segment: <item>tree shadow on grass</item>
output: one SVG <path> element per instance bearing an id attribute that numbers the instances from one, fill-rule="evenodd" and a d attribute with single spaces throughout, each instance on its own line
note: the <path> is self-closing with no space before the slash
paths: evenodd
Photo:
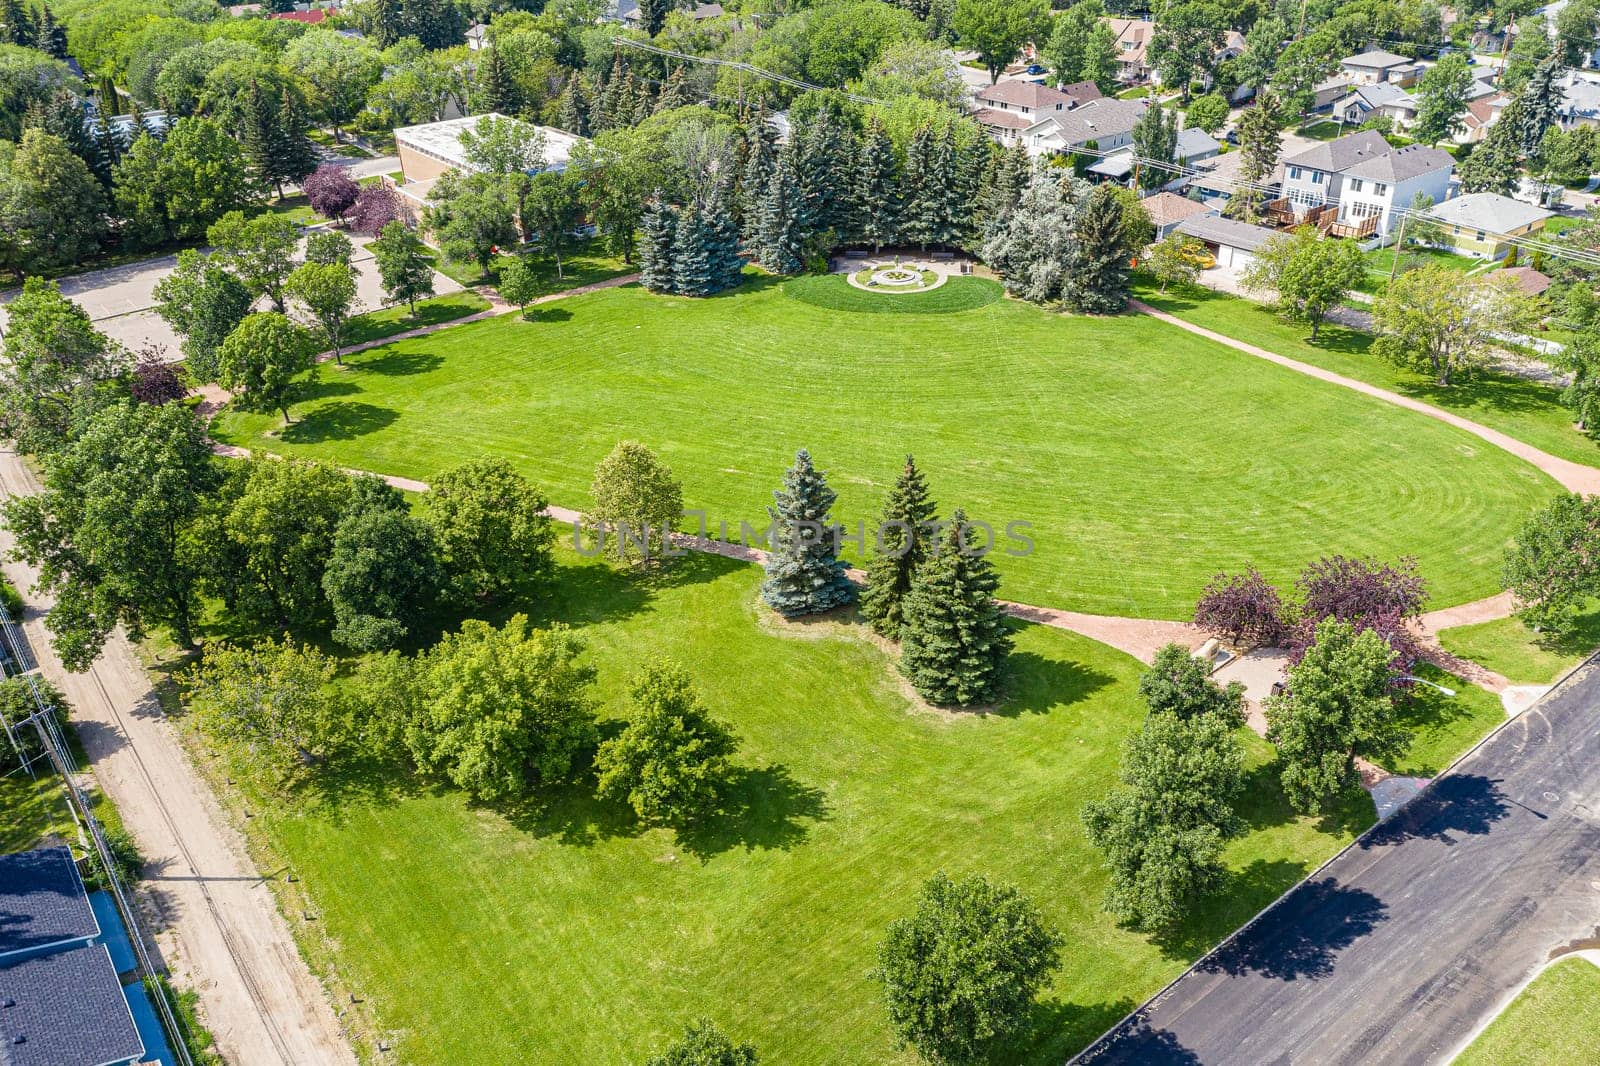
<path id="1" fill-rule="evenodd" d="M 729 299 L 759 293 L 782 285 L 786 278 L 778 275 L 754 272 L 748 269 L 743 273 L 741 282 L 737 285 L 700 299 L 709 301 Z"/>
<path id="2" fill-rule="evenodd" d="M 1307 864 L 1285 859 L 1256 859 L 1241 869 L 1229 871 L 1225 884 L 1196 904 L 1182 924 L 1155 932 L 1149 937 L 1165 958 L 1188 963 L 1199 958 L 1298 882 L 1308 871 Z"/>
<path id="3" fill-rule="evenodd" d="M 990 1049 L 984 1060 L 990 1066 L 1058 1066 L 1125 1017 L 1137 1004 L 1131 999 L 1124 998 L 1113 1001 L 1083 1004 L 1063 1002 L 1055 999 L 1039 1001 L 1033 1004 L 1025 1030 L 1014 1039 L 1000 1043 Z"/>
<path id="4" fill-rule="evenodd" d="M 1199 966 L 1201 971 L 1237 977 L 1254 974 L 1281 981 L 1316 980 L 1331 976 L 1338 954 L 1370 933 L 1388 917 L 1386 904 L 1365 889 L 1340 884 L 1330 876 L 1302 885 Z"/>
<path id="5" fill-rule="evenodd" d="M 363 402 L 337 401 L 318 407 L 282 429 L 278 438 L 286 443 L 309 444 L 341 440 L 352 440 L 386 428 L 397 420 L 398 412 Z"/>
<path id="6" fill-rule="evenodd" d="M 824 791 L 796 780 L 786 766 L 774 764 L 758 768 L 739 767 L 722 793 L 721 812 L 702 823 L 678 830 L 678 846 L 703 861 L 728 850 L 788 850 L 804 841 L 813 825 L 831 816 Z"/>
<path id="7" fill-rule="evenodd" d="M 565 307 L 555 306 L 548 307 L 531 307 L 521 316 L 522 321 L 532 324 L 554 324 L 567 322 L 573 319 L 573 313 Z"/>
<path id="8" fill-rule="evenodd" d="M 1302 815 L 1290 802 L 1281 785 L 1282 763 L 1278 758 L 1249 768 L 1246 773 L 1243 792 L 1234 810 L 1244 819 L 1248 830 L 1266 829 L 1289 823 Z M 1316 814 L 1318 832 L 1354 836 L 1368 828 L 1375 821 L 1375 810 L 1369 794 L 1358 785 L 1353 785 L 1331 803 Z"/>
<path id="9" fill-rule="evenodd" d="M 1071 706 L 1089 698 L 1093 693 L 1116 682 L 1117 678 L 1082 663 L 1068 659 L 1048 658 L 1030 650 L 1013 650 L 1008 659 L 1007 696 L 994 712 L 1000 716 L 1013 717 L 1026 713 L 1048 713 Z"/>
<path id="10" fill-rule="evenodd" d="M 376 350 L 376 354 L 370 357 L 363 356 L 359 361 L 352 361 L 351 365 L 362 371 L 388 376 L 409 376 L 434 371 L 444 364 L 445 358 L 439 354 L 403 351 L 390 347 Z"/>
<path id="11" fill-rule="evenodd" d="M 363 757 L 344 759 L 332 759 L 315 769 L 295 792 L 318 806 L 318 819 L 336 827 L 345 825 L 348 811 L 356 807 L 392 806 L 418 796 L 438 796 L 451 790 L 445 782 L 421 777 L 397 760 Z"/>

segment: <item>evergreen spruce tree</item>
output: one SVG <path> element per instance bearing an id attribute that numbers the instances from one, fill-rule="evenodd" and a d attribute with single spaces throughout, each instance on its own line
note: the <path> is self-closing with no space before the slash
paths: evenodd
<path id="1" fill-rule="evenodd" d="M 739 233 L 731 210 L 732 194 L 731 183 L 720 179 L 713 188 L 706 202 L 703 216 L 713 292 L 731 288 L 741 283 L 744 260 L 739 253 Z"/>
<path id="2" fill-rule="evenodd" d="M 109 74 L 101 74 L 97 80 L 95 95 L 96 110 L 105 115 L 114 116 L 120 113 L 121 102 L 113 80 Z"/>
<path id="3" fill-rule="evenodd" d="M 902 605 L 901 671 L 924 698 L 937 705 L 969 705 L 992 702 L 998 696 L 1004 665 L 1012 644 L 1004 613 L 994 596 L 999 580 L 987 558 L 976 553 L 985 539 L 968 529 L 966 515 L 957 509 L 944 539 L 916 573 Z M 971 540 L 972 551 L 963 547 Z"/>
<path id="4" fill-rule="evenodd" d="M 795 169 L 803 200 L 809 205 L 810 219 L 816 233 L 831 230 L 845 233 L 850 227 L 849 210 L 851 198 L 848 177 L 850 172 L 851 138 L 849 130 L 826 110 L 822 110 L 795 141 L 798 145 Z"/>
<path id="5" fill-rule="evenodd" d="M 22 124 L 23 128 L 39 128 L 61 139 L 69 150 L 93 169 L 99 151 L 79 97 L 67 89 L 61 87 L 44 99 L 33 101 L 24 112 Z"/>
<path id="6" fill-rule="evenodd" d="M 277 165 L 287 180 L 299 184 L 319 166 L 318 154 L 309 134 L 310 124 L 305 115 L 298 96 L 286 85 L 281 90 L 278 111 L 278 138 Z"/>
<path id="7" fill-rule="evenodd" d="M 32 48 L 37 38 L 38 29 L 33 20 L 26 4 L 21 0 L 5 0 L 0 6 L 0 18 L 4 18 L 6 43 Z"/>
<path id="8" fill-rule="evenodd" d="M 769 269 L 779 274 L 796 274 L 805 267 L 805 244 L 802 229 L 805 206 L 790 166 L 791 152 L 781 152 L 761 204 L 757 244 L 757 252 L 760 262 Z"/>
<path id="9" fill-rule="evenodd" d="M 935 136 L 932 126 L 924 124 L 914 132 L 907 147 L 902 183 L 904 203 L 899 229 L 900 239 L 918 244 L 924 249 L 937 238 L 942 192 L 934 175 Z"/>
<path id="10" fill-rule="evenodd" d="M 831 524 L 830 512 L 836 497 L 820 471 L 816 470 L 807 450 L 798 451 L 794 465 L 784 473 L 783 486 L 774 492 L 775 506 L 768 507 L 772 522 L 772 549 L 766 564 L 766 578 L 761 587 L 762 600 L 786 618 L 823 612 L 853 602 L 856 590 L 846 575 L 846 564 L 837 557 L 836 527 Z"/>
<path id="11" fill-rule="evenodd" d="M 480 111 L 495 112 L 505 115 L 515 115 L 520 109 L 520 99 L 509 68 L 498 47 L 490 46 L 487 61 L 479 67 L 479 87 Z"/>
<path id="12" fill-rule="evenodd" d="M 715 289 L 706 221 L 698 203 L 691 202 L 679 213 L 672 250 L 672 267 L 674 291 L 681 295 L 699 297 L 710 295 Z"/>
<path id="13" fill-rule="evenodd" d="M 667 16 L 674 6 L 672 0 L 639 0 L 638 11 L 640 18 L 640 26 L 648 36 L 653 37 L 660 33 Z"/>
<path id="14" fill-rule="evenodd" d="M 976 212 L 984 239 L 990 238 L 1003 227 L 1020 202 L 1032 176 L 1032 162 L 1020 144 L 999 153 L 992 168 L 986 176 L 985 185 L 979 196 Z"/>
<path id="15" fill-rule="evenodd" d="M 282 182 L 288 176 L 283 172 L 282 159 L 285 142 L 279 123 L 279 109 L 277 103 L 270 98 L 257 80 L 252 79 L 247 91 L 243 116 L 242 139 L 245 157 L 261 182 L 274 185 L 279 200 L 283 197 Z"/>
<path id="16" fill-rule="evenodd" d="M 1154 190 L 1172 179 L 1172 171 L 1148 165 L 1149 161 L 1171 164 L 1176 162 L 1178 127 L 1176 116 L 1169 116 L 1165 108 L 1152 105 L 1146 109 L 1134 125 L 1132 132 L 1134 154 L 1146 162 L 1139 169 L 1139 189 Z"/>
<path id="17" fill-rule="evenodd" d="M 641 282 L 648 291 L 669 294 L 677 292 L 674 262 L 678 213 L 658 192 L 647 205 L 641 219 L 641 237 L 638 248 Z"/>
<path id="18" fill-rule="evenodd" d="M 763 203 L 770 188 L 777 155 L 776 131 L 772 127 L 764 111 L 758 110 L 752 114 L 744 129 L 745 159 L 737 200 L 739 220 L 745 239 L 753 245 L 757 244 Z"/>
<path id="19" fill-rule="evenodd" d="M 663 85 L 654 105 L 654 112 L 658 113 L 694 104 L 694 92 L 687 82 L 683 66 L 679 65 L 672 68 Z"/>
<path id="20" fill-rule="evenodd" d="M 626 89 L 624 64 L 619 50 L 615 53 L 613 64 L 608 74 L 601 78 L 593 95 L 589 118 L 593 130 L 598 131 L 629 125 L 627 116 L 619 114 L 619 109 L 631 109 L 631 101 L 618 98 Z"/>
<path id="21" fill-rule="evenodd" d="M 1065 277 L 1062 302 L 1069 308 L 1080 313 L 1115 314 L 1125 307 L 1128 290 L 1128 262 L 1130 254 L 1122 209 L 1122 202 L 1111 185 L 1100 185 L 1090 194 L 1079 212 Z"/>
<path id="22" fill-rule="evenodd" d="M 588 136 L 591 132 L 589 117 L 589 95 L 587 81 L 580 70 L 574 73 L 568 80 L 558 101 L 557 110 L 557 123 L 561 129 L 579 136 Z"/>
<path id="23" fill-rule="evenodd" d="M 956 161 L 955 180 L 952 184 L 949 209 L 953 223 L 955 241 L 965 248 L 974 249 L 981 243 L 982 231 L 980 223 L 982 196 L 998 163 L 1000 152 L 998 146 L 987 136 L 972 137 L 964 146 L 958 144 L 952 145 Z M 955 128 L 953 123 L 950 129 L 953 137 Z"/>
<path id="24" fill-rule="evenodd" d="M 44 5 L 37 23 L 37 31 L 33 46 L 59 60 L 65 61 L 68 57 L 65 29 L 55 19 L 49 7 Z"/>
<path id="25" fill-rule="evenodd" d="M 95 155 L 91 168 L 103 185 L 111 186 L 113 169 L 124 153 L 124 146 L 117 130 L 112 127 L 105 113 L 97 111 L 93 120 L 93 128 Z"/>
<path id="26" fill-rule="evenodd" d="M 625 116 L 625 125 L 635 126 L 642 122 L 652 114 L 654 102 L 649 85 L 638 78 L 630 69 L 624 78 L 624 86 L 619 95 L 621 113 Z"/>
<path id="27" fill-rule="evenodd" d="M 909 454 L 900 475 L 885 501 L 877 536 L 877 550 L 867 567 L 867 584 L 860 597 L 860 612 L 875 631 L 891 639 L 899 639 L 904 621 L 903 605 L 917 572 L 929 555 L 930 540 L 937 541 L 937 532 L 931 524 L 937 511 L 927 485 Z"/>
<path id="28" fill-rule="evenodd" d="M 900 188 L 893 146 L 886 129 L 875 115 L 861 139 L 857 164 L 854 171 L 855 184 L 854 195 L 858 224 L 856 235 L 871 245 L 875 254 L 884 244 L 894 240 L 900 213 Z"/>
<path id="29" fill-rule="evenodd" d="M 1521 106 L 1521 119 L 1518 130 L 1518 146 L 1524 158 L 1537 152 L 1546 131 L 1557 123 L 1560 106 L 1566 93 L 1558 81 L 1563 71 L 1559 55 L 1553 55 L 1538 66 L 1518 96 Z"/>

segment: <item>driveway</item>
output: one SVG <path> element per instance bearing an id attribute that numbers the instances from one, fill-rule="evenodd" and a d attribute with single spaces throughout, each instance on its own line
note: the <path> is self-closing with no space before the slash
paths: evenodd
<path id="1" fill-rule="evenodd" d="M 166 348 L 168 358 L 180 358 L 180 340 L 154 310 L 156 285 L 176 267 L 176 255 L 167 255 L 63 278 L 58 282 L 63 293 L 81 305 L 99 329 L 135 353 L 152 345 Z M 375 310 L 387 307 L 375 261 L 369 247 L 372 237 L 351 235 L 357 249 L 352 261 L 357 273 L 357 312 Z M 438 294 L 460 291 L 463 286 L 435 270 L 433 283 Z M 5 328 L 6 317 L 3 305 L 17 294 L 15 288 L 0 295 L 0 332 Z M 355 165 L 376 164 L 385 160 L 366 160 Z M 258 306 L 265 308 L 269 304 L 263 299 Z"/>
<path id="2" fill-rule="evenodd" d="M 1593 944 L 1600 933 L 1600 668 L 1592 663 L 1495 735 L 1394 817 L 1376 827 L 1074 1061 L 1097 1064 L 1420 1064 L 1448 1062 L 1549 959 Z"/>

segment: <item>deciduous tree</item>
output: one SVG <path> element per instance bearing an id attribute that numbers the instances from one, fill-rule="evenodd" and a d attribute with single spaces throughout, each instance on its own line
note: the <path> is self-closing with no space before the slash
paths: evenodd
<path id="1" fill-rule="evenodd" d="M 1170 285 L 1174 283 L 1185 286 L 1193 284 L 1201 272 L 1203 258 L 1207 253 L 1202 243 L 1181 233 L 1173 232 L 1167 237 L 1151 246 L 1144 261 L 1144 267 L 1160 282 L 1159 291 L 1165 293 Z"/>
<path id="2" fill-rule="evenodd" d="M 1515 594 L 1521 616 L 1535 629 L 1563 633 L 1589 599 L 1600 592 L 1600 498 L 1568 494 L 1560 496 L 1524 522 L 1506 551 L 1503 573 L 1504 586 Z"/>
<path id="3" fill-rule="evenodd" d="M 1473 277 L 1434 263 L 1402 274 L 1381 291 L 1373 302 L 1373 322 L 1379 335 L 1373 351 L 1394 364 L 1430 372 L 1439 385 L 1448 386 L 1455 377 L 1484 365 L 1503 337 L 1530 328 L 1539 315 L 1539 301 L 1526 295 L 1513 280 L 1491 274 Z"/>
<path id="4" fill-rule="evenodd" d="M 708 1020 L 700 1019 L 689 1024 L 681 1037 L 663 1051 L 646 1060 L 645 1066 L 758 1066 L 759 1058 L 754 1046 L 747 1043 L 737 1043 Z"/>
<path id="5" fill-rule="evenodd" d="M 249 218 L 239 211 L 232 211 L 220 218 L 207 229 L 207 237 L 224 264 L 232 270 L 253 294 L 267 296 L 279 312 L 285 310 L 285 284 L 296 266 L 295 258 L 300 238 L 298 227 L 286 217 L 268 213 Z"/>
<path id="6" fill-rule="evenodd" d="M 336 621 L 331 634 L 335 640 L 360 652 L 393 647 L 412 632 L 436 599 L 444 581 L 433 533 L 427 524 L 404 509 L 350 506 L 338 524 L 321 582 Z"/>
<path id="7" fill-rule="evenodd" d="M 977 52 L 993 83 L 1026 43 L 1043 37 L 1050 11 L 1044 0 L 957 0 L 952 21 L 952 27 L 963 46 Z"/>
<path id="8" fill-rule="evenodd" d="M 42 452 L 57 447 L 70 437 L 75 419 L 94 405 L 86 400 L 127 368 L 126 353 L 96 328 L 80 306 L 63 295 L 55 282 L 31 276 L 9 306 L 0 370 L 0 429 L 27 451 Z"/>
<path id="9" fill-rule="evenodd" d="M 1312 226 L 1302 226 L 1290 235 L 1281 235 L 1267 241 L 1244 272 L 1241 279 L 1248 288 L 1275 293 L 1278 311 L 1290 320 L 1308 324 L 1311 329 L 1310 339 L 1315 343 L 1321 323 L 1365 277 L 1366 269 L 1359 245 L 1351 239 L 1323 239 Z"/>
<path id="10" fill-rule="evenodd" d="M 333 686 L 338 663 L 312 646 L 271 639 L 246 647 L 224 643 L 208 649 L 205 658 L 187 673 L 187 703 L 200 730 L 231 753 L 236 764 L 252 773 L 268 771 L 271 783 L 279 784 L 294 780 L 339 747 L 347 733 L 340 700 Z"/>
<path id="11" fill-rule="evenodd" d="M 342 349 L 356 297 L 355 272 L 347 263 L 328 263 L 306 262 L 294 270 L 285 282 L 284 293 L 299 304 L 326 344 L 333 351 L 336 361 L 342 365 Z"/>
<path id="12" fill-rule="evenodd" d="M 221 260 L 190 248 L 179 253 L 176 268 L 157 283 L 153 291 L 157 312 L 179 336 L 189 372 L 196 381 L 213 381 L 217 374 L 217 354 L 222 343 L 249 312 L 254 296 Z"/>
<path id="13" fill-rule="evenodd" d="M 235 394 L 234 402 L 244 410 L 281 411 L 286 424 L 290 421 L 289 408 L 302 389 L 298 377 L 313 366 L 314 346 L 306 332 L 279 312 L 263 312 L 247 315 L 219 346 L 217 354 L 217 382 Z"/>
<path id="14" fill-rule="evenodd" d="M 622 441 L 597 465 L 590 490 L 592 506 L 584 518 L 584 527 L 601 540 L 601 546 L 620 561 L 644 561 L 665 559 L 670 546 L 668 538 L 683 514 L 682 487 L 670 470 L 649 448 L 635 441 Z"/>
<path id="15" fill-rule="evenodd" d="M 425 245 L 408 226 L 397 220 L 384 225 L 378 239 L 370 244 L 386 298 L 395 303 L 406 303 L 414 318 L 417 300 L 432 295 L 434 291 L 432 264 Z"/>
<path id="16" fill-rule="evenodd" d="M 503 459 L 485 458 L 455 466 L 433 478 L 424 514 L 437 539 L 445 572 L 462 596 L 470 600 L 498 597 L 526 584 L 546 578 L 554 567 L 551 552 L 554 538 L 544 496 Z"/>

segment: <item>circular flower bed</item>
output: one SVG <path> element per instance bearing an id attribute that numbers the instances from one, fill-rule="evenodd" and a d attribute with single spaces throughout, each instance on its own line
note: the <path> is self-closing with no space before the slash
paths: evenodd
<path id="1" fill-rule="evenodd" d="M 871 276 L 871 283 L 896 287 L 918 285 L 923 283 L 922 272 L 910 268 L 897 266 L 881 268 L 874 271 Z"/>
<path id="2" fill-rule="evenodd" d="M 892 294 L 921 292 L 940 287 L 946 279 L 945 275 L 913 265 L 892 264 L 880 266 L 869 266 L 848 275 L 848 281 L 854 287 L 868 291 Z"/>

